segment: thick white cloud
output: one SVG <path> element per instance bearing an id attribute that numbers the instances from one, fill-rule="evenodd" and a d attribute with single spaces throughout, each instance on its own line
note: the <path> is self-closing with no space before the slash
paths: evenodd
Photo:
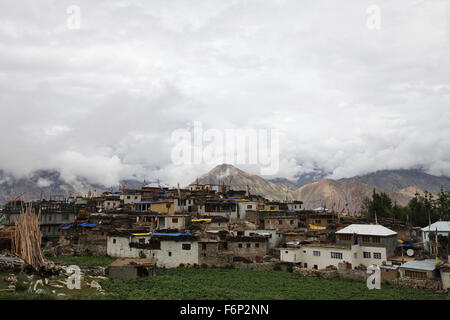
<path id="1" fill-rule="evenodd" d="M 0 5 L 0 131 L 0 168 L 20 176 L 38 169 L 58 169 L 68 182 L 81 175 L 92 182 L 113 185 L 123 178 L 162 179 L 169 183 L 188 183 L 215 165 L 175 166 L 171 160 L 171 133 L 177 129 L 190 128 L 194 121 L 201 121 L 206 129 L 248 128 L 280 130 L 280 169 L 277 176 L 291 177 L 320 168 L 338 178 L 384 169 L 423 167 L 432 173 L 450 175 L 450 1 L 386 0 L 375 2 L 381 10 L 381 30 L 369 30 L 367 8 L 375 3 L 366 0 L 338 1 L 257 0 L 223 1 L 218 0 L 104 1 L 21 1 L 3 0 Z M 72 4 L 81 8 L 81 30 L 68 30 L 66 23 L 68 16 L 66 10 Z M 254 167 L 245 165 L 240 167 L 259 173 Z"/>

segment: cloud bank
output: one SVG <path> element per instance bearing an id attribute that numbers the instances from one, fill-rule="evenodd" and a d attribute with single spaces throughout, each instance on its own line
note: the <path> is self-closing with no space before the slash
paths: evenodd
<path id="1" fill-rule="evenodd" d="M 422 1 L 418 0 L 376 1 L 380 11 L 380 29 L 367 27 L 369 0 L 344 1 L 251 0 L 229 1 L 212 0 L 98 1 L 21 1 L 3 0 L 0 5 L 0 149 L 0 168 L 17 176 L 25 175 L 38 169 L 57 169 L 68 182 L 83 176 L 93 183 L 113 185 L 126 178 L 160 179 L 170 184 L 187 184 L 214 166 L 201 164 L 181 166 L 173 164 L 171 158 L 171 134 L 174 130 L 192 127 L 193 121 L 201 121 L 206 128 L 222 130 L 236 128 L 275 129 L 280 132 L 280 169 L 277 176 L 289 178 L 318 169 L 329 172 L 331 178 L 342 178 L 383 169 L 422 168 L 435 175 L 450 175 L 450 1 Z M 80 29 L 69 29 L 67 8 L 71 5 L 80 7 Z M 252 166 L 239 166 L 256 172 Z"/>

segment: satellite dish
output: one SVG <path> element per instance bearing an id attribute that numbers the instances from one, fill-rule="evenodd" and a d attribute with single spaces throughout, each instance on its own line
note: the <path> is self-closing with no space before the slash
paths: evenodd
<path id="1" fill-rule="evenodd" d="M 406 252 L 406 254 L 410 257 L 412 257 L 414 254 L 414 250 L 412 249 L 408 249 Z"/>

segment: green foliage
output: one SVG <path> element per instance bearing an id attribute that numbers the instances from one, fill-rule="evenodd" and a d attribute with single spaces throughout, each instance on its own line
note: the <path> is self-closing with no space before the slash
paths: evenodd
<path id="1" fill-rule="evenodd" d="M 255 300 L 270 299 L 277 300 L 324 299 L 328 300 L 343 299 L 406 299 L 449 299 L 447 294 L 435 294 L 431 292 L 414 289 L 396 287 L 382 285 L 382 290 L 368 290 L 365 281 L 360 281 L 344 279 L 329 279 L 306 277 L 293 273 L 270 271 L 262 271 L 218 268 L 197 269 L 191 268 L 178 268 L 174 269 L 167 269 L 157 276 L 137 279 L 128 281 L 112 280 L 101 280 L 101 285 L 108 293 L 108 299 L 153 299 L 176 300 L 184 299 L 189 300 L 221 300 L 225 299 L 236 300 L 240 299 L 247 300 Z"/>
<path id="2" fill-rule="evenodd" d="M 411 199 L 407 206 L 400 206 L 395 203 L 393 204 L 389 196 L 385 192 L 377 193 L 374 188 L 371 200 L 367 196 L 363 201 L 362 210 L 367 212 L 370 218 L 374 218 L 376 213 L 377 218 L 393 218 L 401 221 L 410 223 L 411 225 L 423 227 L 428 225 L 430 217 L 432 222 L 440 220 L 448 221 L 450 218 L 450 191 L 444 191 L 441 186 L 441 191 L 436 197 L 425 190 L 424 195 L 416 194 L 414 198 Z"/>

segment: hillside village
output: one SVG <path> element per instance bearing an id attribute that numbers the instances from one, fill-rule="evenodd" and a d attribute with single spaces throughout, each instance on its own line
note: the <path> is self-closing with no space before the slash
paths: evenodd
<path id="1" fill-rule="evenodd" d="M 42 239 L 42 251 L 45 256 L 107 256 L 118 258 L 104 271 L 109 278 L 126 280 L 154 274 L 157 269 L 191 266 L 235 268 L 259 270 L 288 270 L 308 276 L 341 277 L 366 280 L 368 266 L 377 265 L 381 271 L 381 281 L 387 281 L 395 285 L 434 290 L 440 292 L 450 287 L 450 268 L 448 251 L 449 221 L 435 221 L 429 226 L 422 228 L 390 219 L 373 220 L 357 214 L 320 207 L 313 210 L 304 210 L 302 201 L 272 201 L 253 193 L 250 188 L 243 190 L 234 190 L 224 183 L 215 185 L 196 182 L 185 188 L 174 188 L 153 184 L 134 189 L 124 187 L 120 190 L 56 200 L 42 200 L 26 203 L 21 199 L 10 200 L 5 206 L 0 216 L 0 268 L 13 256 L 17 222 L 25 207 L 30 206 L 40 211 L 39 222 Z"/>

